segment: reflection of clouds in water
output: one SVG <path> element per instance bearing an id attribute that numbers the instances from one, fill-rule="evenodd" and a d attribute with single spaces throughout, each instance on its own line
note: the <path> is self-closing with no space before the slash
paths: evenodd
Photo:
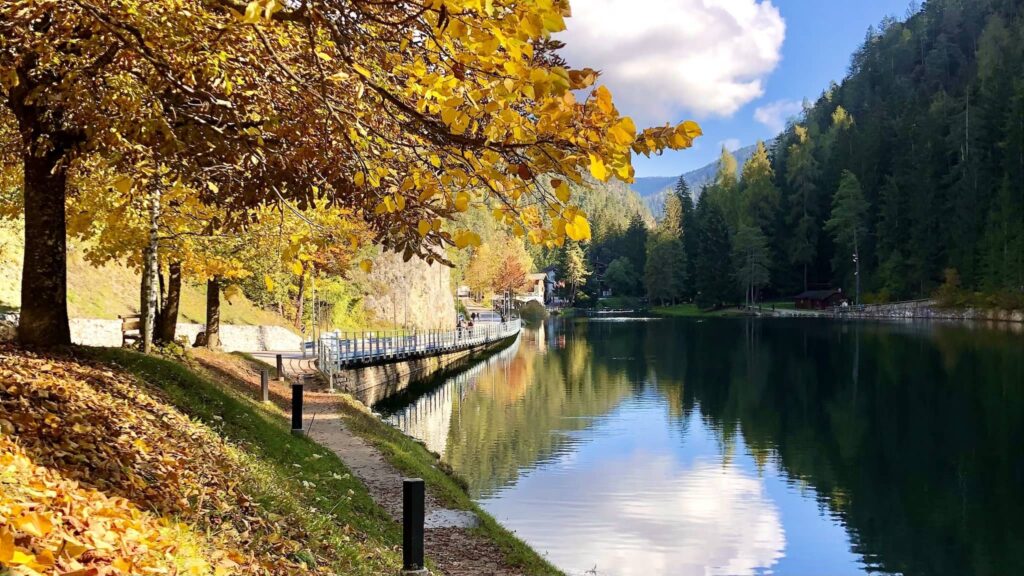
<path id="1" fill-rule="evenodd" d="M 500 497 L 483 504 L 502 521 L 506 520 L 527 542 L 545 542 L 550 561 L 576 575 L 596 566 L 598 575 L 621 576 L 646 575 L 755 575 L 772 566 L 783 556 L 786 540 L 778 510 L 766 494 L 762 481 L 733 466 L 698 460 L 685 469 L 672 457 L 639 451 L 624 459 L 602 458 L 584 468 L 582 462 L 559 461 L 547 474 L 529 475 Z"/>

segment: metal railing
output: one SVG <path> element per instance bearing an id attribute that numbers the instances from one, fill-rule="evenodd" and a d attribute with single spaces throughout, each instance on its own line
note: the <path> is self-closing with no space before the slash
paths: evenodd
<path id="1" fill-rule="evenodd" d="M 317 349 L 317 367 L 332 383 L 334 375 L 342 368 L 400 360 L 405 358 L 428 356 L 467 349 L 508 338 L 517 334 L 521 327 L 521 320 L 515 319 L 507 322 L 480 323 L 471 328 L 465 327 L 447 331 L 439 330 L 417 331 L 411 332 L 391 331 L 337 332 L 322 335 L 319 339 Z"/>

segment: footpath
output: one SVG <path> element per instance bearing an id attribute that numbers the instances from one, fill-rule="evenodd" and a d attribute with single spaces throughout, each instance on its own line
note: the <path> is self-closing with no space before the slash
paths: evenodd
<path id="1" fill-rule="evenodd" d="M 352 430 L 355 418 L 353 402 L 336 393 L 329 393 L 311 358 L 303 358 L 299 353 L 282 353 L 284 372 L 288 377 L 305 376 L 304 405 L 304 424 L 309 438 L 334 452 L 367 488 L 372 498 L 398 523 L 402 517 L 402 482 L 404 475 L 372 444 Z M 425 552 L 428 560 L 433 562 L 433 572 L 456 576 L 516 576 L 536 573 L 536 569 L 527 571 L 510 563 L 505 552 L 480 530 L 481 519 L 472 510 L 460 510 L 444 506 L 437 487 L 427 479 Z M 260 390 L 260 376 L 256 371 L 229 356 L 199 352 L 195 357 L 206 367 L 231 378 L 254 393 Z M 271 378 L 269 398 L 283 410 L 290 409 L 290 383 Z M 269 366 L 274 376 L 277 352 L 252 352 L 250 357 Z"/>

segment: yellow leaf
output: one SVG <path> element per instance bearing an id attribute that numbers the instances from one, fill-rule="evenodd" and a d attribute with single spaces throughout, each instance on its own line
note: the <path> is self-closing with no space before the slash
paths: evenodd
<path id="1" fill-rule="evenodd" d="M 465 192 L 460 192 L 456 197 L 454 203 L 456 208 L 459 212 L 463 212 L 467 211 L 469 206 L 470 200 L 470 195 Z"/>
<path id="2" fill-rule="evenodd" d="M 23 565 L 30 564 L 35 562 L 35 556 L 31 554 L 27 554 L 19 550 L 14 550 L 12 556 L 8 562 L 8 564 L 13 565 Z"/>
<path id="3" fill-rule="evenodd" d="M 373 270 L 373 265 L 372 261 L 368 259 L 365 259 L 360 262 L 360 267 L 365 273 L 369 273 Z"/>
<path id="4" fill-rule="evenodd" d="M 233 298 L 240 296 L 242 294 L 240 288 L 236 285 L 232 284 L 224 290 L 224 295 L 230 304 Z"/>
<path id="5" fill-rule="evenodd" d="M 599 86 L 594 93 L 595 94 L 598 106 L 604 114 L 610 114 L 614 111 L 614 107 L 611 94 L 605 86 Z"/>
<path id="6" fill-rule="evenodd" d="M 590 171 L 593 176 L 600 181 L 604 182 L 608 180 L 609 174 L 608 170 L 602 158 L 594 154 L 590 154 Z"/>
<path id="7" fill-rule="evenodd" d="M 8 529 L 0 530 L 0 563 L 9 563 L 14 553 L 14 538 L 12 533 Z"/>
<path id="8" fill-rule="evenodd" d="M 464 230 L 457 233 L 453 239 L 457 248 L 462 249 L 471 246 L 479 247 L 482 243 L 479 235 L 473 232 Z"/>
<path id="9" fill-rule="evenodd" d="M 133 183 L 132 179 L 127 177 L 122 177 L 115 181 L 114 186 L 117 191 L 122 194 L 127 194 L 131 191 Z"/>
<path id="10" fill-rule="evenodd" d="M 264 275 L 264 280 L 266 288 L 269 292 L 273 292 L 275 287 L 274 281 L 270 275 Z"/>
<path id="11" fill-rule="evenodd" d="M 32 513 L 27 513 L 13 522 L 15 527 L 22 531 L 34 536 L 42 538 L 46 536 L 53 528 L 53 523 L 49 518 L 34 512 Z"/>
<path id="12" fill-rule="evenodd" d="M 560 201 L 564 203 L 569 201 L 571 197 L 571 193 L 568 184 L 564 182 L 559 180 L 557 185 L 555 189 L 555 193 L 557 197 Z"/>
<path id="13" fill-rule="evenodd" d="M 572 220 L 565 225 L 565 231 L 567 236 L 574 241 L 581 241 L 590 240 L 591 236 L 591 231 L 589 223 L 586 218 L 581 215 L 576 215 Z"/>
<path id="14" fill-rule="evenodd" d="M 360 187 L 364 186 L 365 182 L 365 175 L 362 171 L 355 173 L 354 180 L 356 185 Z"/>
<path id="15" fill-rule="evenodd" d="M 421 237 L 425 237 L 429 233 L 431 229 L 431 225 L 429 221 L 420 219 L 418 225 L 418 231 Z"/>
<path id="16" fill-rule="evenodd" d="M 683 129 L 685 133 L 688 138 L 693 139 L 703 135 L 702 129 L 700 127 L 696 122 L 690 121 L 685 121 L 682 125 Z"/>
<path id="17" fill-rule="evenodd" d="M 435 167 L 435 168 L 439 168 L 441 164 L 441 160 L 437 154 L 432 154 L 429 160 L 431 165 Z"/>

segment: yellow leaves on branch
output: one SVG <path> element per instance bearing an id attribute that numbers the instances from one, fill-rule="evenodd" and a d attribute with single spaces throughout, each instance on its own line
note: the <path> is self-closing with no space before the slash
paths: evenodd
<path id="1" fill-rule="evenodd" d="M 213 197 L 238 210 L 254 210 L 277 201 L 274 190 L 304 210 L 313 195 L 344 208 L 375 232 L 374 240 L 398 251 L 432 257 L 441 246 L 460 243 L 438 221 L 453 221 L 477 202 L 505 209 L 508 229 L 542 244 L 590 236 L 583 214 L 562 215 L 571 196 L 567 183 L 581 184 L 588 173 L 599 181 L 633 179 L 632 155 L 688 148 L 701 131 L 693 122 L 640 130 L 617 110 L 612 95 L 592 68 L 569 69 L 537 54 L 536 47 L 564 28 L 570 5 L 562 0 L 430 0 L 424 3 L 342 3 L 320 0 L 296 3 L 283 0 L 147 2 L 127 0 L 114 9 L 100 2 L 97 11 L 142 32 L 143 42 L 128 44 L 96 83 L 66 84 L 79 91 L 52 99 L 86 107 L 97 134 L 111 135 L 111 157 L 123 152 L 122 148 L 153 146 L 150 141 L 132 142 L 132 133 L 160 135 L 155 151 L 186 150 L 167 164 L 193 175 L 193 196 Z M 96 63 L 116 38 L 78 11 L 66 11 L 52 33 L 80 29 L 98 30 L 74 70 Z M 212 111 L 211 130 L 177 130 L 175 103 L 201 97 L 210 95 L 200 108 Z M 42 39 L 13 38 L 9 45 L 19 48 L 66 44 L 63 37 Z M 551 194 L 535 180 L 551 177 L 566 181 Z M 532 207 L 559 209 L 555 215 L 529 216 Z M 93 85 L 118 90 L 96 96 L 84 93 Z M 222 126 L 245 126 L 241 137 Z M 0 7 L 0 17 L 23 18 Z M 123 194 L 129 189 L 120 182 L 112 189 Z M 337 20 L 341 3 L 346 18 Z M 131 83 L 127 91 L 117 81 Z"/>
<path id="2" fill-rule="evenodd" d="M 453 235 L 453 240 L 457 248 L 461 249 L 471 247 L 479 247 L 482 242 L 481 237 L 477 233 L 467 230 L 460 230 Z"/>

